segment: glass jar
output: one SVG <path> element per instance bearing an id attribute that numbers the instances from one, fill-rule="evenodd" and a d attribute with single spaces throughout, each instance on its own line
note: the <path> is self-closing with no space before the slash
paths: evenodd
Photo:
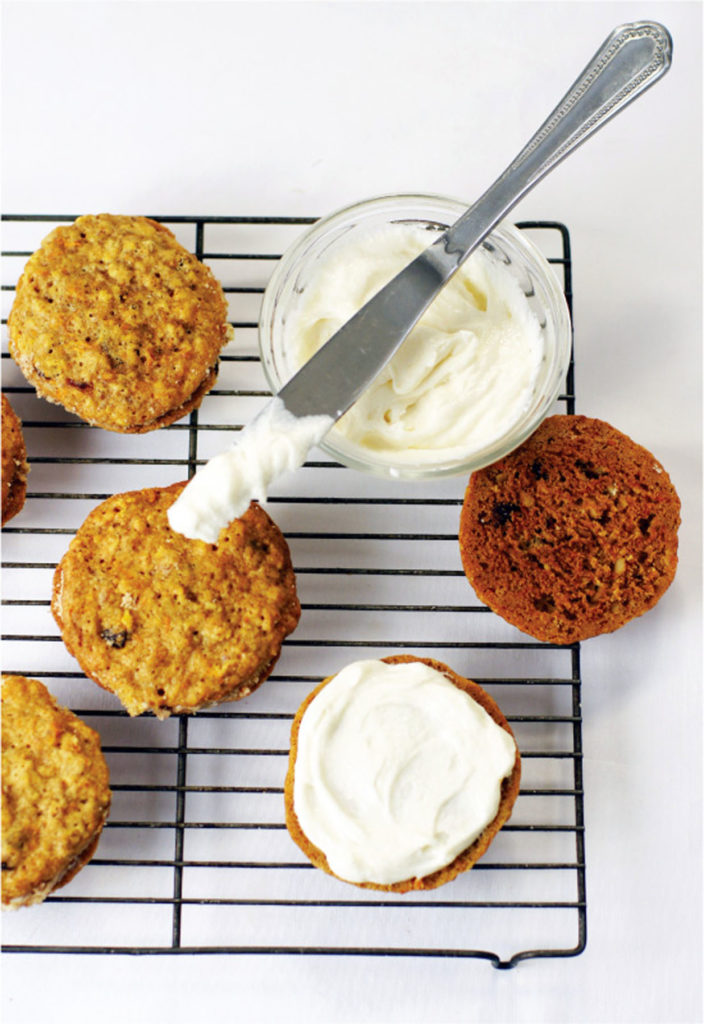
<path id="1" fill-rule="evenodd" d="M 418 480 L 469 473 L 495 461 L 522 443 L 547 415 L 563 387 L 571 355 L 571 324 L 565 297 L 550 264 L 530 239 L 510 224 L 502 223 L 481 243 L 485 256 L 500 263 L 518 284 L 539 324 L 543 353 L 529 401 L 503 433 L 477 449 L 447 458 L 441 451 L 436 459 L 416 461 L 408 451 L 398 460 L 350 440 L 333 427 L 319 446 L 331 457 L 349 467 L 388 478 Z M 264 293 L 259 326 L 259 342 L 263 369 L 272 393 L 276 394 L 299 368 L 291 324 L 308 287 L 322 264 L 339 245 L 348 246 L 357 237 L 396 222 L 428 229 L 428 244 L 467 209 L 466 203 L 436 195 L 399 194 L 374 198 L 351 205 L 320 220 L 305 230 L 279 261 Z"/>

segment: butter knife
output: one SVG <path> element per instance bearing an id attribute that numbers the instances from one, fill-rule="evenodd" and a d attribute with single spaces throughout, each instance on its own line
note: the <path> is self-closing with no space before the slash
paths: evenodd
<path id="1" fill-rule="evenodd" d="M 658 23 L 642 21 L 615 28 L 557 107 L 495 183 L 449 228 L 384 287 L 330 338 L 243 430 L 233 448 L 214 457 L 196 473 L 167 512 L 170 527 L 188 537 L 216 544 L 221 529 L 244 513 L 251 499 L 265 501 L 272 480 L 301 466 L 309 452 L 373 381 L 453 274 L 514 205 L 557 164 L 668 70 L 671 62 L 672 41 L 667 30 Z"/>
<path id="2" fill-rule="evenodd" d="M 381 289 L 314 354 L 277 394 L 287 410 L 295 416 L 325 414 L 337 421 L 373 381 L 453 274 L 516 203 L 570 153 L 654 83 L 671 67 L 672 41 L 668 30 L 657 22 L 641 21 L 617 27 L 607 38 L 574 84 L 506 170 L 453 225 Z"/>

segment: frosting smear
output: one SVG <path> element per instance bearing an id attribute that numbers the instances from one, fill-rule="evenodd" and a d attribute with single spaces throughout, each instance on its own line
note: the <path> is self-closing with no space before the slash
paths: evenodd
<path id="1" fill-rule="evenodd" d="M 391 664 L 373 659 L 350 663 L 319 691 L 303 715 L 298 736 L 293 795 L 294 810 L 304 834 L 323 852 L 333 873 L 344 880 L 386 885 L 416 877 L 422 878 L 448 865 L 479 836 L 498 814 L 502 780 L 510 774 L 516 761 L 516 742 L 477 702 L 438 671 L 421 662 Z"/>
<path id="2" fill-rule="evenodd" d="M 237 443 L 233 447 L 209 460 L 195 475 L 166 513 L 171 528 L 189 538 L 216 544 L 222 529 L 245 512 L 251 500 L 265 501 L 271 483 L 282 474 L 295 470 L 303 464 L 310 449 L 321 440 L 332 424 L 332 418 L 326 415 L 297 417 L 287 410 L 280 398 L 273 398 L 259 415 L 242 430 Z"/>

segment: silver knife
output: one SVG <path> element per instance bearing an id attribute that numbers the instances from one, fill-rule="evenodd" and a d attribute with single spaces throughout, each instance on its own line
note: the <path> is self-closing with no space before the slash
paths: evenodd
<path id="1" fill-rule="evenodd" d="M 240 434 L 236 446 L 212 459 L 196 473 L 167 512 L 170 527 L 188 537 L 216 544 L 221 529 L 244 513 L 251 499 L 265 500 L 272 479 L 303 464 L 307 453 L 358 398 L 388 362 L 451 276 L 521 197 L 579 145 L 666 72 L 671 64 L 672 41 L 666 28 L 654 22 L 638 22 L 615 28 L 563 99 L 507 169 L 475 204 L 369 301 L 323 345 Z"/>
<path id="2" fill-rule="evenodd" d="M 513 206 L 563 159 L 663 75 L 671 65 L 672 41 L 668 30 L 659 23 L 643 21 L 620 26 L 611 33 L 568 92 L 506 170 L 461 217 L 375 295 L 316 352 L 277 394 L 289 412 L 298 417 L 325 413 L 335 421 L 347 411 L 388 362 L 448 280 Z"/>

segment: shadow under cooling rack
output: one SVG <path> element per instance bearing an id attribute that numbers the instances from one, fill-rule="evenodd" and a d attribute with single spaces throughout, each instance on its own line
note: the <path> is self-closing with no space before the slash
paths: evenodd
<path id="1" fill-rule="evenodd" d="M 465 480 L 403 484 L 363 477 L 315 452 L 304 467 L 271 492 L 270 511 L 289 541 L 304 615 L 268 682 L 245 701 L 162 722 L 148 716 L 130 720 L 111 697 L 85 678 L 64 648 L 49 609 L 53 569 L 79 525 L 95 504 L 116 492 L 182 480 L 225 446 L 269 397 L 258 356 L 257 326 L 261 296 L 276 259 L 312 218 L 226 217 L 162 217 L 184 244 L 210 265 L 224 287 L 236 336 L 223 353 L 217 384 L 190 418 L 149 435 L 115 435 L 92 428 L 36 397 L 3 347 L 3 385 L 23 423 L 31 469 L 26 507 L 3 532 L 4 671 L 36 677 L 100 733 L 111 776 L 114 804 L 95 857 L 70 883 L 39 906 L 4 916 L 5 952 L 82 952 L 96 954 L 260 954 L 482 958 L 503 969 L 531 957 L 575 956 L 586 947 L 580 650 L 532 642 L 479 604 L 462 572 L 456 537 Z M 313 869 L 290 839 L 284 825 L 283 796 L 291 720 L 313 685 L 351 660 L 401 651 L 437 658 L 482 684 L 496 698 L 510 722 L 522 753 L 523 777 L 513 816 L 474 869 L 436 891 L 400 896 L 357 889 Z M 51 227 L 74 216 L 8 215 L 4 219 L 3 324 L 24 262 Z M 553 264 L 571 308 L 571 260 L 568 230 L 554 221 L 520 223 Z M 574 412 L 574 365 L 554 411 Z"/>

